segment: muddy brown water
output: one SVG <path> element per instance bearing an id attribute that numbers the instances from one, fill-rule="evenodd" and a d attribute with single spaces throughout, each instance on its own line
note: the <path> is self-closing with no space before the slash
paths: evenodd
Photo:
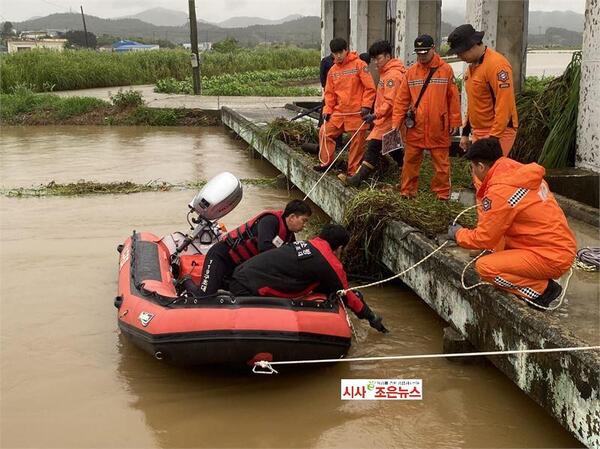
<path id="1" fill-rule="evenodd" d="M 117 258 L 116 247 L 135 229 L 163 233 L 184 229 L 187 204 L 195 192 L 188 191 L 66 198 L 0 198 L 1 385 L 0 446 L 62 448 L 280 447 L 341 448 L 368 447 L 581 447 L 554 420 L 489 363 L 460 364 L 441 359 L 401 362 L 377 362 L 289 368 L 277 376 L 259 376 L 243 371 L 216 369 L 185 369 L 164 365 L 120 337 L 113 300 L 116 293 Z M 397 285 L 369 290 L 366 298 L 393 332 L 383 336 L 362 323 L 354 319 L 357 335 L 349 356 L 374 356 L 441 352 L 444 322 L 410 291 Z M 423 378 L 425 398 L 421 401 L 340 401 L 341 378 Z M 231 227 L 263 208 L 279 207 L 291 198 L 287 191 L 261 187 L 246 187 L 243 202 L 223 221 Z M 30 172 L 46 173 L 34 182 L 48 182 L 73 164 L 85 180 L 96 175 L 93 163 L 83 167 L 76 151 L 61 164 L 29 156 Z M 236 174 L 266 176 L 274 171 L 266 162 L 249 161 L 236 142 L 221 139 L 233 167 L 243 167 L 246 162 L 257 164 Z M 171 131 L 166 139 L 173 158 L 182 157 L 188 151 L 181 143 L 193 138 L 186 129 L 179 136 Z M 159 173 L 165 159 L 159 157 L 145 167 L 148 173 Z M 207 178 L 228 166 L 224 163 L 205 172 Z M 138 142 L 150 142 L 144 128 L 138 130 Z M 15 177 L 3 163 L 1 175 Z M 88 150 L 100 155 L 101 151 L 88 144 Z M 119 156 L 112 156 L 112 164 L 120 165 Z M 69 137 L 83 136 L 83 127 Z M 198 144 L 200 153 L 213 151 Z M 159 148 L 137 150 L 160 153 Z M 224 132 L 214 128 L 217 137 Z"/>

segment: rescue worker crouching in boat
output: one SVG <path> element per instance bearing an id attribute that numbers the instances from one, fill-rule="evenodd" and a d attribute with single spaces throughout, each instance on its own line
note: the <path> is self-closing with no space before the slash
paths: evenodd
<path id="1" fill-rule="evenodd" d="M 367 149 L 358 171 L 354 176 L 348 177 L 344 174 L 337 175 L 339 179 L 346 185 L 355 187 L 367 179 L 380 167 L 383 135 L 392 129 L 392 116 L 394 100 L 405 74 L 406 70 L 401 60 L 392 57 L 392 47 L 388 41 L 377 41 L 369 49 L 369 57 L 374 59 L 380 76 L 378 82 L 374 112 L 363 117 L 366 123 L 374 125 L 367 139 Z M 390 153 L 401 168 L 402 166 L 402 151 Z"/>
<path id="2" fill-rule="evenodd" d="M 328 224 L 323 227 L 318 236 L 307 241 L 298 241 L 280 247 L 266 253 L 260 254 L 237 267 L 234 271 L 230 285 L 230 291 L 237 296 L 272 296 L 286 298 L 297 298 L 313 292 L 329 295 L 348 288 L 347 277 L 340 259 L 343 249 L 349 242 L 349 233 L 340 225 Z M 345 304 L 361 319 L 366 319 L 373 328 L 382 333 L 388 332 L 379 315 L 375 314 L 359 295 L 352 291 L 348 291 L 343 299 Z"/>
<path id="3" fill-rule="evenodd" d="M 215 294 L 219 289 L 224 287 L 224 281 L 231 276 L 236 266 L 260 253 L 274 249 L 295 240 L 295 232 L 301 231 L 304 227 L 312 213 L 310 206 L 302 200 L 292 200 L 286 205 L 285 210 L 265 211 L 221 237 L 220 241 L 211 247 L 206 256 L 204 263 L 200 286 L 196 285 L 191 279 L 186 280 L 183 285 L 187 292 L 197 297 L 201 297 Z"/>
<path id="4" fill-rule="evenodd" d="M 482 205 L 476 229 L 466 229 L 458 225 L 449 225 L 448 238 L 456 241 L 459 246 L 471 249 L 494 249 L 504 236 L 505 242 L 504 249 L 482 257 L 476 261 L 476 269 L 482 279 L 545 308 L 561 294 L 562 288 L 555 280 L 568 271 L 574 261 L 576 250 L 576 241 L 563 212 L 543 179 L 545 169 L 536 163 L 523 164 L 502 156 L 502 150 L 498 139 L 484 138 L 473 143 L 465 156 L 470 162 L 473 172 L 482 183 L 477 193 L 477 201 Z"/>

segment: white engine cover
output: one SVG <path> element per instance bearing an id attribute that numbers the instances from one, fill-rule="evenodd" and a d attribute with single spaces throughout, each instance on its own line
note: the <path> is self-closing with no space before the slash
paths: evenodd
<path id="1" fill-rule="evenodd" d="M 239 180 L 232 174 L 228 172 L 223 172 L 209 180 L 209 181 L 189 204 L 189 207 L 195 211 L 200 216 L 209 221 L 217 220 L 226 215 L 236 207 L 242 199 L 243 189 Z"/>

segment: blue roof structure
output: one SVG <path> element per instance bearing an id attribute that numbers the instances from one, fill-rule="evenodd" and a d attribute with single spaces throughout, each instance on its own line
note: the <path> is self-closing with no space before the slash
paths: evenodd
<path id="1" fill-rule="evenodd" d="M 120 40 L 113 43 L 112 46 L 115 52 L 122 52 L 140 50 L 153 49 L 158 47 L 155 45 L 148 45 L 129 40 Z"/>

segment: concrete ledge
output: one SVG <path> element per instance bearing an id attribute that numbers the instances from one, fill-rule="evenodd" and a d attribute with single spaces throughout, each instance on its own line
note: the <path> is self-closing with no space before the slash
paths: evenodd
<path id="1" fill-rule="evenodd" d="M 590 346 L 562 326 L 557 316 L 532 310 L 521 302 L 489 286 L 466 291 L 461 286 L 460 276 L 465 263 L 469 260 L 467 252 L 458 248 L 451 248 L 438 253 L 402 278 L 426 303 L 481 351 Z M 600 447 L 600 351 L 551 354 L 538 354 L 491 357 L 490 361 L 503 372 L 577 438 L 589 447 Z M 268 146 L 258 138 L 259 128 L 236 112 L 228 108 L 222 108 L 222 121 L 266 158 L 303 192 L 308 192 L 321 175 L 311 169 L 314 161 L 307 156 L 290 148 L 281 142 Z M 418 261 L 435 249 L 439 244 L 402 222 L 394 222 L 384 229 L 382 262 L 393 272 L 398 272 Z M 345 207 L 352 198 L 354 190 L 344 188 L 333 176 L 326 176 L 312 192 L 309 197 L 337 222 L 343 221 Z M 468 285 L 477 282 L 478 276 L 472 271 L 466 276 Z"/>
<path id="2" fill-rule="evenodd" d="M 596 173 L 592 171 L 579 168 L 564 168 L 562 169 L 547 169 L 545 177 L 552 191 L 570 199 L 575 200 L 597 209 L 600 207 L 600 200 L 599 196 L 600 188 L 600 174 Z"/>

